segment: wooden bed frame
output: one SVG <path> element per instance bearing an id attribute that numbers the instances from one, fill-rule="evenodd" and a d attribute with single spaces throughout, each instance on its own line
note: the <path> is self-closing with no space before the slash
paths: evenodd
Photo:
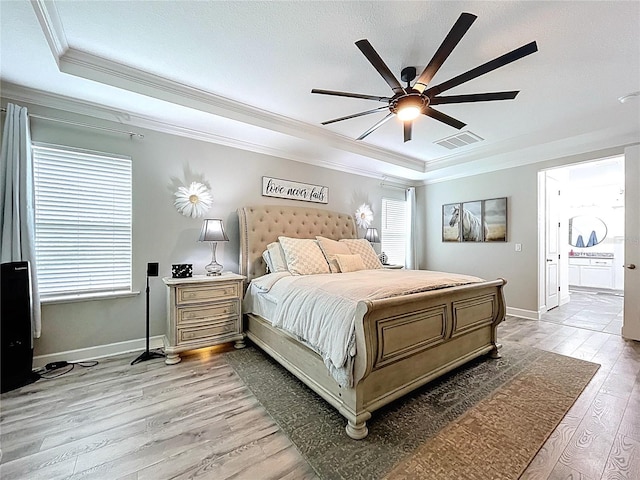
<path id="1" fill-rule="evenodd" d="M 354 388 L 341 388 L 329 373 L 320 356 L 288 334 L 256 314 L 247 314 L 245 326 L 247 337 L 333 406 L 347 419 L 346 432 L 351 438 L 362 439 L 369 433 L 366 424 L 373 411 L 459 366 L 475 358 L 488 353 L 493 358 L 499 357 L 496 334 L 498 325 L 505 317 L 504 287 L 506 280 L 489 281 L 380 300 L 360 302 L 357 318 L 363 317 L 362 323 L 356 322 L 356 355 L 354 361 Z M 240 273 L 250 280 L 266 273 L 262 255 L 268 244 L 277 240 L 280 235 L 299 238 L 314 238 L 318 235 L 333 239 L 358 238 L 353 218 L 349 215 L 313 208 L 286 206 L 254 206 L 239 209 L 240 241 Z"/>

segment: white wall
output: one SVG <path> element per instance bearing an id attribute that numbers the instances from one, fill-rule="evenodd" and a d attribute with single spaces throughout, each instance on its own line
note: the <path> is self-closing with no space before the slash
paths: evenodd
<path id="1" fill-rule="evenodd" d="M 44 355 L 143 338 L 145 334 L 145 299 L 146 263 L 160 262 L 160 276 L 170 276 L 172 263 L 192 263 L 196 274 L 202 273 L 211 256 L 210 244 L 197 242 L 202 220 L 181 216 L 173 206 L 174 193 L 179 185 L 187 185 L 196 179 L 211 187 L 214 203 L 206 217 L 223 219 L 230 242 L 218 243 L 217 258 L 226 270 L 238 272 L 239 246 L 237 208 L 252 204 L 286 204 L 315 207 L 351 213 L 362 203 L 370 204 L 374 212 L 374 226 L 380 228 L 381 197 L 404 198 L 404 190 L 380 188 L 380 180 L 351 174 L 186 138 L 142 129 L 135 129 L 146 136 L 143 140 L 131 139 L 127 136 L 70 126 L 35 119 L 32 123 L 32 140 L 132 156 L 133 162 L 133 287 L 142 293 L 134 297 L 104 300 L 42 305 L 42 337 L 35 342 L 35 356 Z M 329 190 L 329 203 L 325 205 L 262 197 L 262 175 L 326 186 Z M 164 335 L 165 327 L 167 290 L 160 277 L 150 280 L 150 335 Z M 35 106 L 26 105 L 32 113 L 124 129 L 119 125 Z"/>

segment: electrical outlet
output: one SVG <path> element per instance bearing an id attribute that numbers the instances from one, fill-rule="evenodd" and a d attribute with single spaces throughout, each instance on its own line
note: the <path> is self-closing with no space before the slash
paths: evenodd
<path id="1" fill-rule="evenodd" d="M 515 246 L 515 251 L 517 252 L 521 252 L 522 250 L 522 244 L 518 243 L 516 243 Z"/>

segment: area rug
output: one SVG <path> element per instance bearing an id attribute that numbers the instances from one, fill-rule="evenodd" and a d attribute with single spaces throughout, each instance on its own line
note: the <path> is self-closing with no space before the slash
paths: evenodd
<path id="1" fill-rule="evenodd" d="M 502 358 L 495 360 L 484 357 L 473 361 L 385 407 L 374 412 L 368 423 L 369 435 L 359 442 L 348 437 L 344 429 L 346 420 L 331 406 L 263 352 L 252 346 L 225 354 L 230 364 L 312 467 L 321 479 L 454 479 L 458 480 L 517 479 L 522 473 L 596 372 L 600 365 L 506 341 L 501 351 Z"/>

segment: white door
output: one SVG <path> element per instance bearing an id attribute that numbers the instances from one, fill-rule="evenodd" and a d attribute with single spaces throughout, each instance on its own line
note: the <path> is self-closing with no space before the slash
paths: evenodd
<path id="1" fill-rule="evenodd" d="M 545 188 L 546 206 L 545 204 L 546 218 L 546 235 L 545 258 L 546 262 L 545 269 L 546 287 L 545 285 L 546 299 L 545 305 L 547 311 L 559 305 L 559 232 L 560 228 L 559 223 L 560 220 L 559 209 L 560 182 L 547 173 L 546 177 Z"/>
<path id="2" fill-rule="evenodd" d="M 624 275 L 624 316 L 622 332 L 623 337 L 640 341 L 640 213 L 640 146 L 636 146 L 625 148 L 625 242 Z"/>

